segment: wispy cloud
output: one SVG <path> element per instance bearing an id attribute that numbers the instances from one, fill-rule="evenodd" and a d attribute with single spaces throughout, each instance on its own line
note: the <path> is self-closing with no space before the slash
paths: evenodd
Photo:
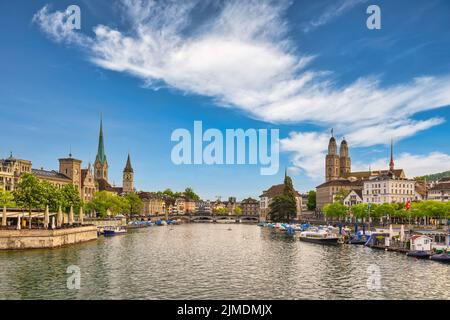
<path id="1" fill-rule="evenodd" d="M 165 86 L 185 92 L 212 97 L 218 105 L 236 108 L 244 111 L 251 117 L 273 123 L 292 123 L 309 122 L 324 128 L 332 127 L 348 137 L 354 145 L 369 146 L 385 142 L 391 137 L 404 138 L 442 123 L 443 119 L 435 118 L 416 121 L 412 118 L 417 113 L 450 105 L 450 75 L 434 76 L 420 76 L 405 82 L 386 86 L 379 77 L 368 75 L 343 86 L 335 82 L 337 75 L 312 68 L 311 61 L 315 59 L 315 55 L 301 53 L 301 44 L 295 44 L 288 38 L 289 24 L 285 17 L 289 1 L 226 1 L 210 17 L 199 22 L 193 18 L 199 4 L 198 0 L 182 1 L 122 0 L 122 8 L 129 25 L 129 29 L 119 30 L 103 25 L 95 26 L 93 38 L 65 27 L 65 12 L 51 12 L 47 6 L 37 12 L 33 19 L 47 35 L 59 43 L 67 43 L 83 47 L 94 64 L 103 68 L 133 75 L 141 79 L 147 87 L 156 89 Z M 315 176 L 323 163 L 315 153 L 308 156 L 308 148 L 303 148 L 301 143 L 296 146 L 301 149 L 286 148 L 294 153 L 294 164 Z M 365 0 L 346 0 L 339 3 L 310 24 L 313 28 L 322 25 L 353 8 Z M 289 139 L 304 139 L 318 150 L 323 150 L 322 140 L 326 140 L 321 132 L 295 134 L 284 141 L 289 147 Z"/>
<path id="2" fill-rule="evenodd" d="M 303 30 L 306 33 L 311 31 L 332 21 L 340 16 L 344 14 L 356 6 L 363 3 L 367 3 L 367 0 L 340 0 L 329 6 L 324 10 L 319 17 L 313 19 L 304 25 Z"/>

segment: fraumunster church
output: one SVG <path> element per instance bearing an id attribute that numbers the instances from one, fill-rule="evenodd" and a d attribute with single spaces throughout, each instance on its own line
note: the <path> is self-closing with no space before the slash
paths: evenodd
<path id="1" fill-rule="evenodd" d="M 118 194 L 126 194 L 134 191 L 134 171 L 131 164 L 130 154 L 128 155 L 125 167 L 123 171 L 123 183 L 122 187 L 111 186 L 108 180 L 108 163 L 105 151 L 103 131 L 103 122 L 101 118 L 97 155 L 93 167 L 90 162 L 87 168 L 82 169 L 82 161 L 78 159 L 73 158 L 70 152 L 69 157 L 59 159 L 59 170 L 32 169 L 32 163 L 28 160 L 17 159 L 11 154 L 9 158 L 0 160 L 0 189 L 11 191 L 15 189 L 20 177 L 24 173 L 34 173 L 41 181 L 47 181 L 59 188 L 67 184 L 73 184 L 79 192 L 82 200 L 87 201 L 91 200 L 95 192 L 100 191 L 106 191 Z"/>

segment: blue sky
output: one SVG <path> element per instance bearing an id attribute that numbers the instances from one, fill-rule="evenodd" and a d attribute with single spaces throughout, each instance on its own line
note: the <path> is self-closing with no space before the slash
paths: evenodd
<path id="1" fill-rule="evenodd" d="M 323 157 L 332 126 L 339 140 L 345 135 L 349 143 L 354 169 L 386 167 L 390 138 L 396 141 L 396 165 L 404 168 L 409 176 L 450 170 L 449 124 L 450 86 L 450 3 L 446 1 L 383 1 L 369 2 L 361 0 L 273 2 L 255 1 L 207 1 L 163 2 L 165 6 L 151 1 L 123 0 L 112 4 L 108 1 L 29 1 L 0 2 L 0 111 L 2 115 L 0 157 L 8 157 L 10 150 L 18 157 L 32 160 L 35 168 L 58 169 L 57 159 L 71 152 L 86 165 L 95 160 L 100 112 L 103 113 L 106 152 L 110 166 L 110 180 L 120 186 L 127 153 L 131 152 L 136 187 L 140 190 L 183 189 L 189 185 L 204 198 L 213 199 L 217 196 L 257 197 L 261 191 L 282 180 L 284 168 L 288 167 L 296 188 L 303 192 L 323 182 Z M 178 128 L 192 129 L 194 120 L 201 120 L 205 128 L 229 129 L 238 128 L 279 128 L 282 148 L 279 174 L 272 176 L 260 176 L 260 166 L 250 165 L 174 165 L 169 157 L 174 144 L 170 139 L 171 132 Z M 73 3 L 81 8 L 81 30 L 68 31 L 61 28 L 64 10 Z M 366 9 L 372 3 L 381 7 L 382 30 L 368 30 Z"/>

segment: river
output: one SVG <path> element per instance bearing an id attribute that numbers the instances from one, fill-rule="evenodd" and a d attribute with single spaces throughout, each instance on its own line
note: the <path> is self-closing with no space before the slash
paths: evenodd
<path id="1" fill-rule="evenodd" d="M 134 230 L 125 235 L 108 238 L 100 237 L 97 241 L 56 249 L 0 252 L 0 299 L 450 299 L 450 266 L 436 262 L 417 260 L 398 253 L 375 250 L 361 246 L 344 245 L 335 247 L 299 242 L 290 237 L 255 225 L 193 224 L 155 227 Z M 66 273 L 68 266 L 80 267 L 80 289 L 67 289 L 67 279 L 71 274 Z M 370 270 L 380 271 L 371 275 Z"/>

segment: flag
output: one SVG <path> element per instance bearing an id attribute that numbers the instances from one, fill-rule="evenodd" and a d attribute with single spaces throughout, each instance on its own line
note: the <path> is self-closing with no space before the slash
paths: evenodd
<path id="1" fill-rule="evenodd" d="M 409 200 L 407 201 L 405 206 L 406 210 L 410 210 L 411 208 L 411 201 Z"/>

